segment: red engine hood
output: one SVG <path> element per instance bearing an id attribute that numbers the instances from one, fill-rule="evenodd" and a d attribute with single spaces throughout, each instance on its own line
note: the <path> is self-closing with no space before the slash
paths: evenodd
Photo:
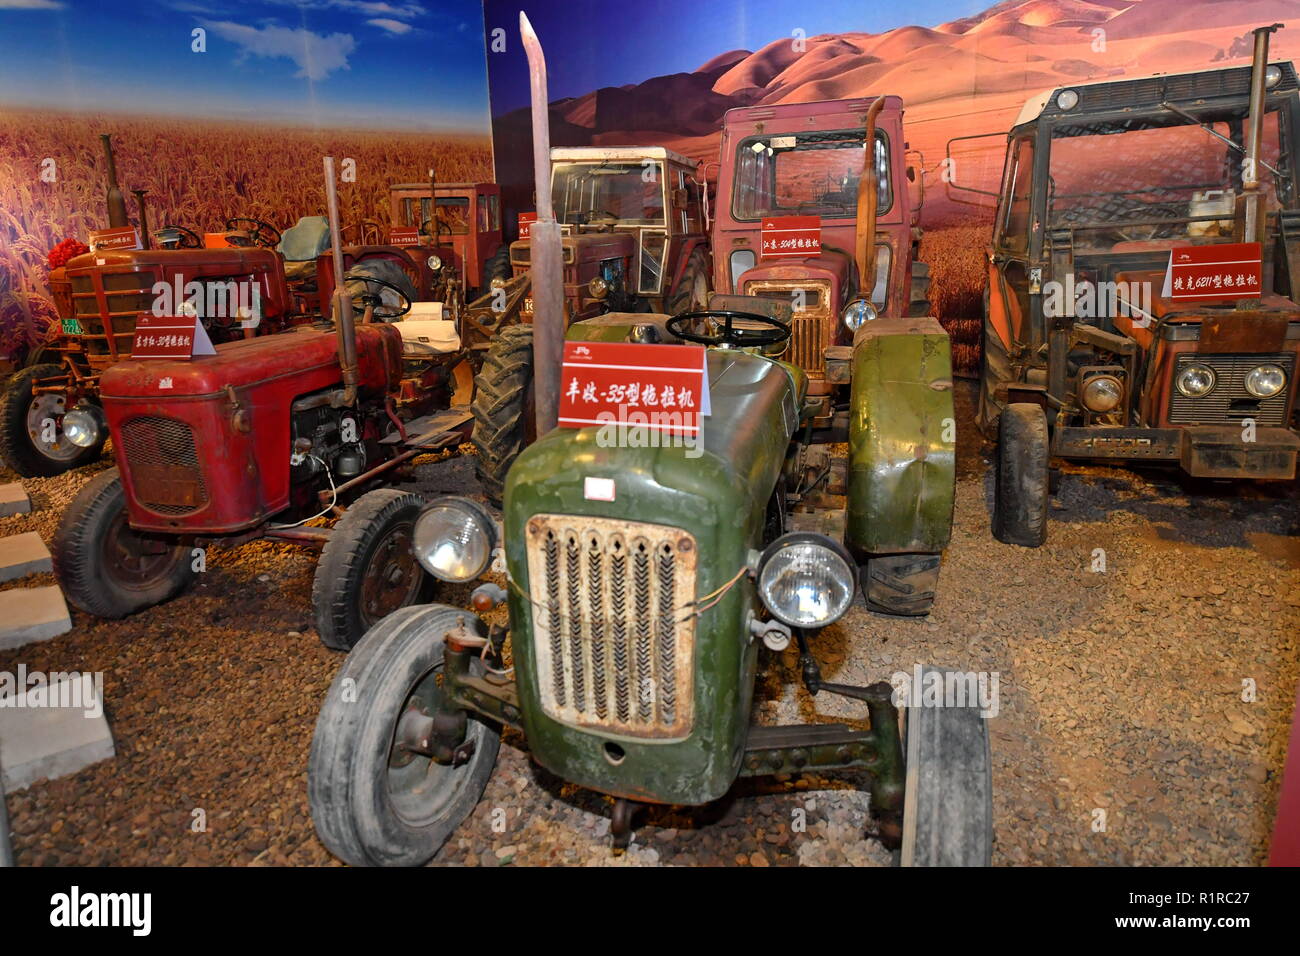
<path id="1" fill-rule="evenodd" d="M 786 258 L 762 262 L 745 272 L 739 277 L 737 291 L 743 293 L 745 283 L 756 281 L 778 281 L 819 280 L 829 282 L 833 293 L 846 287 L 852 274 L 852 260 L 848 255 L 835 250 L 824 248 L 819 255 L 803 259 Z"/>

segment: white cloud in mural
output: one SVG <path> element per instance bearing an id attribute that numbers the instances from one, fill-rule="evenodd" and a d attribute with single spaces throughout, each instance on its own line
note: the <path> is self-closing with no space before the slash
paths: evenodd
<path id="1" fill-rule="evenodd" d="M 60 0 L 0 0 L 0 10 L 59 10 L 67 6 Z"/>
<path id="2" fill-rule="evenodd" d="M 350 34 L 334 33 L 327 35 L 318 34 L 306 29 L 275 26 L 255 27 L 227 21 L 204 22 L 205 27 L 217 35 L 238 45 L 242 55 L 289 59 L 299 67 L 297 75 L 315 81 L 323 80 L 332 72 L 349 68 L 348 57 L 356 49 L 356 42 Z"/>
<path id="3" fill-rule="evenodd" d="M 378 18 L 365 21 L 370 25 L 377 27 L 395 35 L 400 35 L 408 33 L 414 28 L 410 25 L 397 20 L 385 18 Z"/>

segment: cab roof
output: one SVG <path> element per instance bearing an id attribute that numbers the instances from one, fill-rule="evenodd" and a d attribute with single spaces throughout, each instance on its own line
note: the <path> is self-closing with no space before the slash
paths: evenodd
<path id="1" fill-rule="evenodd" d="M 663 146 L 621 146 L 617 147 L 556 147 L 551 150 L 551 161 L 565 161 L 624 160 L 637 161 L 647 159 L 662 159 L 678 164 L 694 167 L 698 165 L 696 161 Z"/>

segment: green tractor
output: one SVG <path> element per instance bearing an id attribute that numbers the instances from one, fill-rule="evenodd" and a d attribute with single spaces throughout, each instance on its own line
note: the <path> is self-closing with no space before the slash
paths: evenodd
<path id="1" fill-rule="evenodd" d="M 496 760 L 502 725 L 522 731 L 535 761 L 567 781 L 612 796 L 614 846 L 628 845 L 633 810 L 639 802 L 698 806 L 720 799 L 740 777 L 849 769 L 869 775 L 874 834 L 907 865 L 985 865 L 992 849 L 991 784 L 987 729 L 977 701 L 968 696 L 953 706 L 900 708 L 889 682 L 862 687 L 823 682 L 814 652 L 817 632 L 847 614 L 860 586 L 872 604 L 896 603 L 910 566 L 940 552 L 949 539 L 954 483 L 949 343 L 937 321 L 925 317 L 864 321 L 855 332 L 848 462 L 839 471 L 812 425 L 823 403 L 809 393 L 807 372 L 779 358 L 790 336 L 790 307 L 779 301 L 716 295 L 706 309 L 680 314 L 612 313 L 572 324 L 569 342 L 704 343 L 711 405 L 696 442 L 610 441 L 607 427 L 555 428 L 562 323 L 559 235 L 542 182 L 533 228 L 539 440 L 521 453 L 507 477 L 502 521 L 470 499 L 449 496 L 428 502 L 414 529 L 413 548 L 422 565 L 441 580 L 469 585 L 488 573 L 502 544 L 509 588 L 479 582 L 470 602 L 478 613 L 505 603 L 510 623 L 490 626 L 475 612 L 437 604 L 403 608 L 381 621 L 353 649 L 325 698 L 309 758 L 309 799 L 317 833 L 335 856 L 355 865 L 416 865 L 429 861 L 479 801 Z M 760 646 L 778 652 L 797 641 L 806 689 L 863 701 L 867 729 L 834 724 L 763 727 L 750 724 Z M 521 16 L 534 81 L 534 135 L 546 157 L 544 66 L 536 37 Z M 929 670 L 925 677 L 952 687 L 961 675 Z"/>

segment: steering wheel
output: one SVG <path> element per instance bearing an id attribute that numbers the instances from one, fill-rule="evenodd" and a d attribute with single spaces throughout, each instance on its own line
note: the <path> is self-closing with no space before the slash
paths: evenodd
<path id="1" fill-rule="evenodd" d="M 282 237 L 280 231 L 264 221 L 249 217 L 232 217 L 225 220 L 225 229 L 230 230 L 238 230 L 248 232 L 255 245 L 265 248 L 272 248 L 278 245 Z M 252 230 L 240 224 L 252 224 Z"/>
<path id="2" fill-rule="evenodd" d="M 699 344 L 732 348 L 764 347 L 785 342 L 791 337 L 791 330 L 786 324 L 772 317 L 755 313 L 727 310 L 699 310 L 680 313 L 670 318 L 665 325 L 669 333 L 682 340 Z M 711 335 L 686 331 L 685 325 L 700 320 L 723 321 L 721 331 Z M 757 323 L 766 327 L 762 329 L 737 328 L 733 324 L 736 319 Z"/>
<path id="3" fill-rule="evenodd" d="M 197 233 L 185 227 L 167 224 L 151 233 L 152 237 L 158 242 L 161 247 L 168 249 L 197 249 L 202 247 L 202 239 Z"/>
<path id="4" fill-rule="evenodd" d="M 344 276 L 345 283 L 357 282 L 366 283 L 367 288 L 353 292 L 352 297 L 354 304 L 359 302 L 362 308 L 373 307 L 375 317 L 386 321 L 399 318 L 411 310 L 412 302 L 402 289 L 389 281 L 368 275 L 350 273 Z M 387 303 L 382 293 L 386 291 L 397 297 L 396 305 Z M 372 291 L 370 286 L 378 286 L 380 291 Z"/>

